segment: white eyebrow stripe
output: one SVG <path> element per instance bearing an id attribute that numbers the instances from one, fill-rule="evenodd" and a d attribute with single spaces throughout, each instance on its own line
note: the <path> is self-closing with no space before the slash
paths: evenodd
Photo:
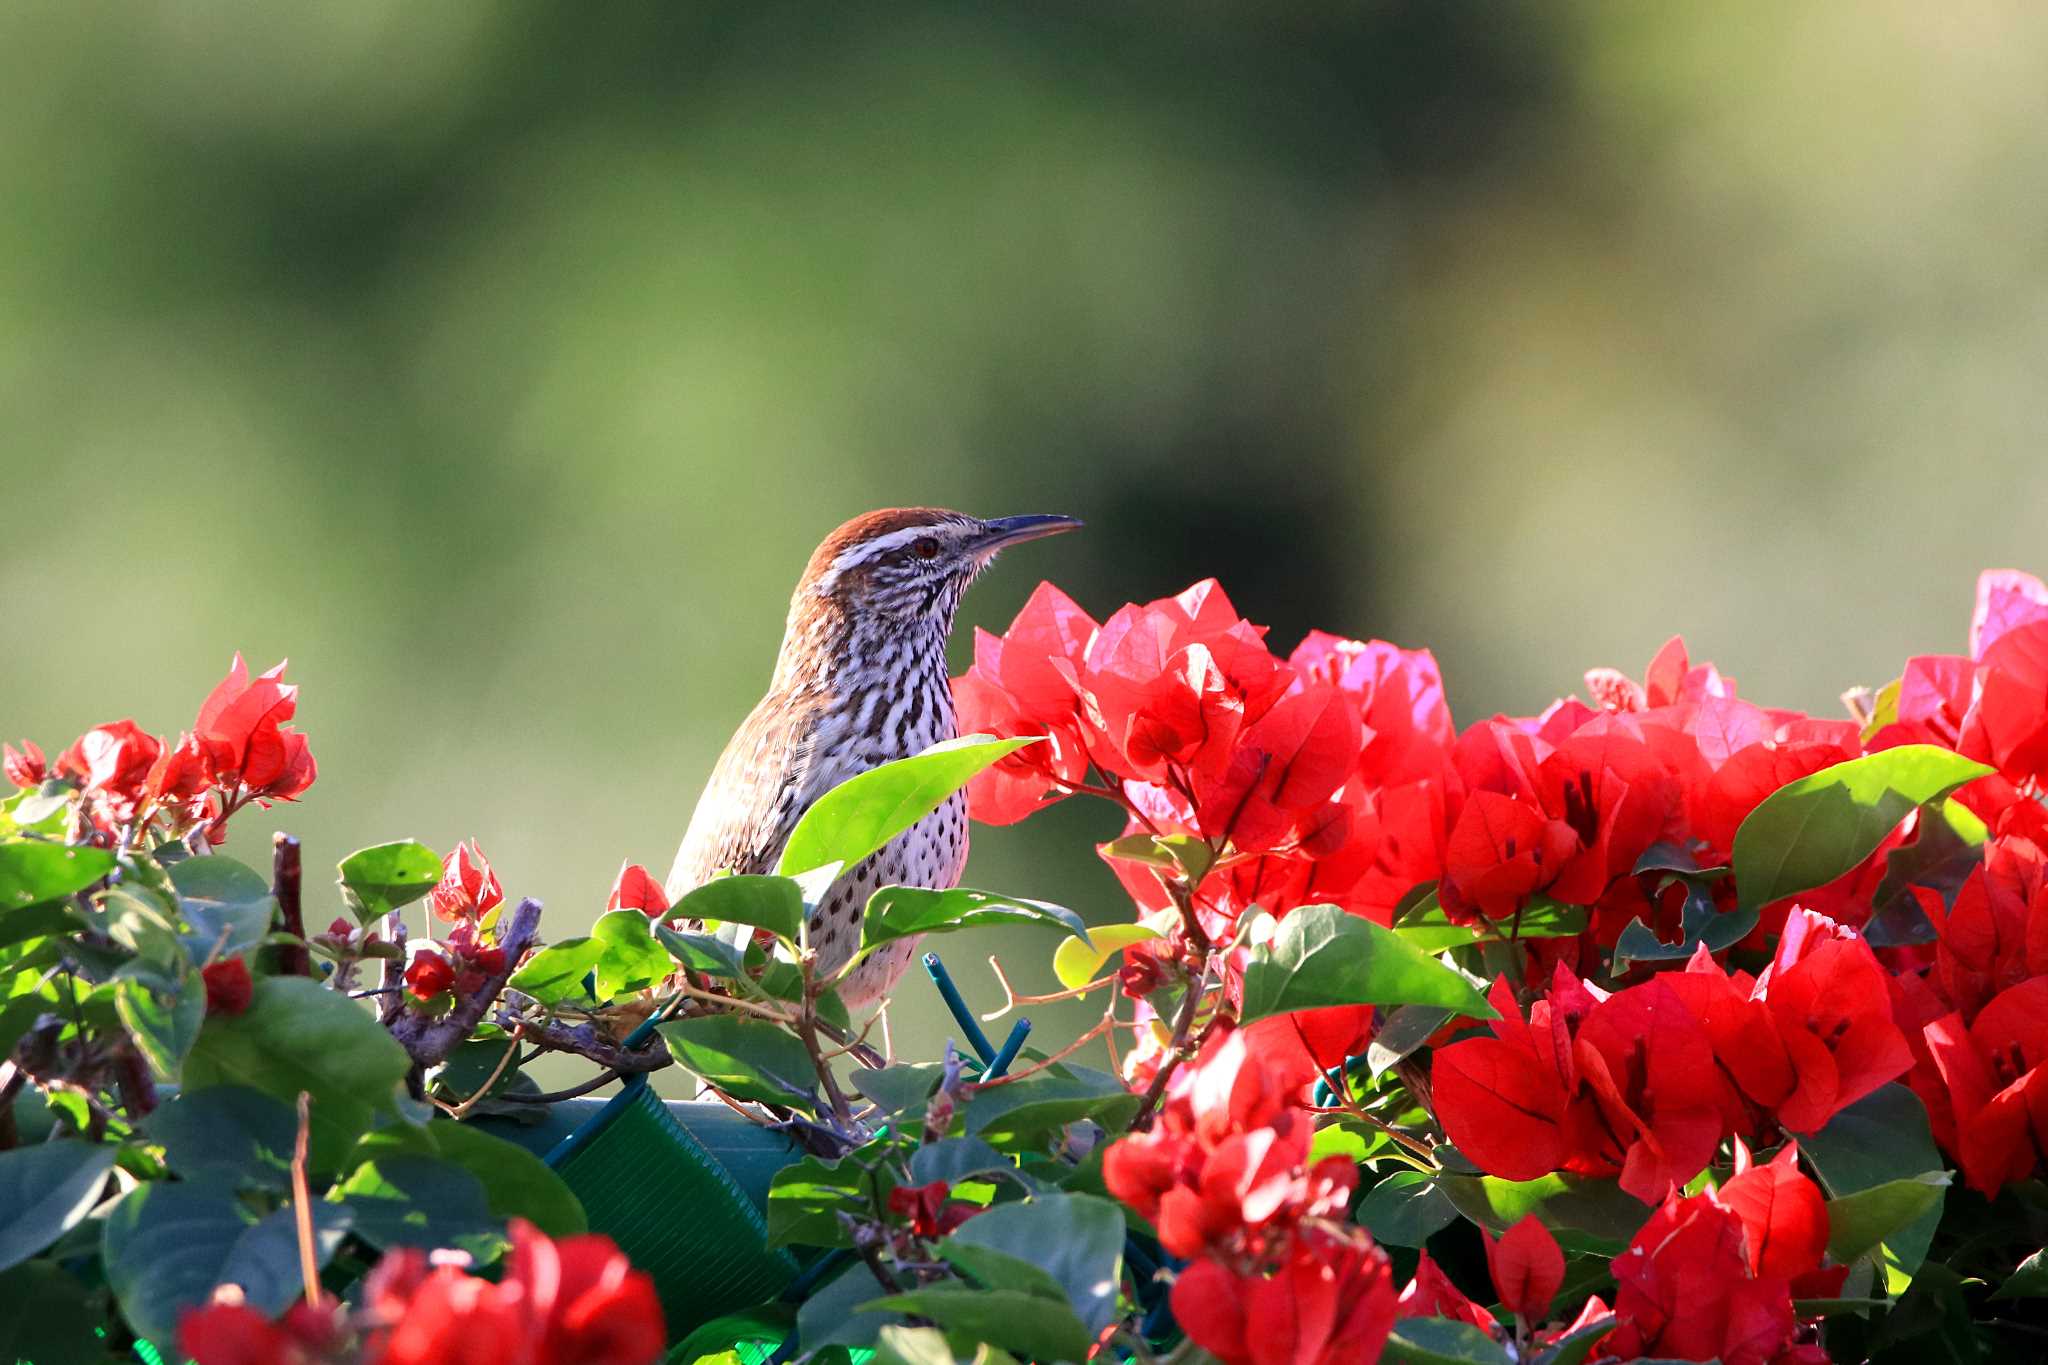
<path id="1" fill-rule="evenodd" d="M 817 580 L 816 591 L 821 595 L 830 593 L 841 573 L 922 537 L 948 534 L 953 528 L 947 525 L 933 524 L 910 527 L 851 546 L 834 559 L 826 572 Z"/>

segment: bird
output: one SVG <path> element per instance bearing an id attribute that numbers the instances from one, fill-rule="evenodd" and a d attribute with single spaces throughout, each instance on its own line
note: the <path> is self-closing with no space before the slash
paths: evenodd
<path id="1" fill-rule="evenodd" d="M 664 887 L 671 905 L 718 873 L 771 874 L 796 823 L 821 795 L 851 777 L 957 736 L 946 650 L 962 595 L 1004 548 L 1077 528 L 1076 517 L 1042 514 L 983 519 L 942 508 L 910 507 L 875 510 L 844 522 L 816 547 L 792 595 L 784 634 L 768 689 L 726 744 L 695 807 Z M 959 793 L 834 881 L 809 914 L 807 935 L 818 975 L 829 978 L 855 954 L 868 898 L 885 884 L 946 890 L 959 884 L 969 847 L 965 793 Z M 886 997 L 914 955 L 918 940 L 907 937 L 880 946 L 836 984 L 842 1003 L 855 1010 Z"/>

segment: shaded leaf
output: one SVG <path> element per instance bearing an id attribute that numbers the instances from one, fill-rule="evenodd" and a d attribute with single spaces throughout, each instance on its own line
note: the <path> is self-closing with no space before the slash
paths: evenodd
<path id="1" fill-rule="evenodd" d="M 970 1219 L 940 1244 L 941 1255 L 950 1249 L 972 1257 L 974 1248 L 999 1253 L 1026 1263 L 1044 1275 L 1061 1301 L 1079 1317 L 1091 1340 L 1114 1320 L 1126 1226 L 1118 1205 L 1109 1200 L 1081 1193 L 1039 1196 L 1027 1202 L 1000 1204 Z"/>
<path id="2" fill-rule="evenodd" d="M 994 1144 L 1039 1136 L 1077 1120 L 1094 1119 L 1113 1131 L 1121 1129 L 1136 1112 L 1141 1097 L 1131 1094 L 1116 1077 L 1072 1067 L 1066 1076 L 1043 1073 L 1017 1081 L 978 1090 L 965 1106 L 965 1130 L 968 1136 L 980 1136 Z"/>
<path id="3" fill-rule="evenodd" d="M 62 1139 L 0 1152 L 0 1271 L 13 1266 L 43 1250 L 87 1215 L 98 1199 L 105 1178 L 115 1161 L 115 1147 L 80 1140 Z"/>
<path id="4" fill-rule="evenodd" d="M 1921 1101 L 1906 1085 L 1892 1082 L 1835 1114 L 1821 1131 L 1800 1139 L 1801 1155 L 1814 1169 L 1828 1195 L 1840 1197 L 1944 1166 Z M 1886 1236 L 1881 1249 L 1882 1262 L 1895 1291 L 1921 1266 L 1941 1218 L 1941 1199 L 1912 1223 Z"/>
<path id="5" fill-rule="evenodd" d="M 659 1031 L 679 1064 L 708 1083 L 736 1098 L 779 1104 L 812 1105 L 817 1072 L 803 1043 L 792 1034 L 766 1020 L 719 1014 L 675 1020 L 659 1025 Z"/>
<path id="6" fill-rule="evenodd" d="M 1411 1054 L 1455 1016 L 1454 1011 L 1439 1006 L 1405 1005 L 1392 1011 L 1377 1028 L 1366 1053 L 1370 1075 L 1377 1077 Z"/>
<path id="7" fill-rule="evenodd" d="M 677 964 L 703 975 L 725 978 L 738 978 L 744 971 L 742 950 L 713 935 L 656 925 L 652 932 Z"/>
<path id="8" fill-rule="evenodd" d="M 1829 1234 L 1828 1251 L 1837 1263 L 1845 1264 L 1873 1249 L 1887 1237 L 1901 1231 L 1939 1204 L 1950 1181 L 1950 1173 L 1942 1169 L 1892 1181 L 1828 1201 Z"/>
<path id="9" fill-rule="evenodd" d="M 172 865 L 167 872 L 180 900 L 180 911 L 190 931 L 184 939 L 193 957 L 203 962 L 239 954 L 262 943 L 269 933 L 277 908 L 267 880 L 253 869 L 233 859 L 217 854 L 187 859 Z"/>
<path id="10" fill-rule="evenodd" d="M 961 1333 L 973 1340 L 989 1342 L 1028 1357 L 1062 1361 L 1082 1361 L 1092 1342 L 1076 1315 L 1063 1304 L 1019 1290 L 978 1288 L 944 1281 L 913 1292 L 891 1295 L 860 1305 L 861 1309 L 882 1309 L 926 1318 L 951 1332 Z"/>
<path id="11" fill-rule="evenodd" d="M 143 1129 L 150 1139 L 165 1146 L 165 1163 L 184 1180 L 212 1180 L 227 1185 L 258 1185 L 281 1191 L 287 1189 L 297 1127 L 294 1109 L 268 1094 L 240 1085 L 217 1085 L 182 1091 L 168 1098 L 144 1120 Z"/>
<path id="12" fill-rule="evenodd" d="M 1397 1321 L 1384 1349 L 1381 1360 L 1409 1365 L 1510 1365 L 1511 1358 L 1502 1346 L 1473 1324 L 1441 1318 L 1406 1318 Z"/>
<path id="13" fill-rule="evenodd" d="M 1378 1242 L 1399 1246 L 1422 1247 L 1431 1236 L 1457 1219 L 1459 1211 L 1429 1173 L 1402 1169 L 1391 1174 L 1370 1189 L 1355 1212 L 1355 1219 L 1369 1230 Z"/>
<path id="14" fill-rule="evenodd" d="M 1018 1168 L 1013 1160 L 978 1137 L 946 1138 L 922 1147 L 912 1154 L 909 1168 L 912 1181 L 920 1185 L 942 1180 L 951 1185 L 973 1177 L 994 1174 L 1014 1174 Z"/>
<path id="15" fill-rule="evenodd" d="M 311 1164 L 316 1171 L 334 1171 L 357 1138 L 380 1115 L 398 1113 L 397 1094 L 411 1062 L 402 1048 L 363 1008 L 303 977 L 275 977 L 258 980 L 250 1007 L 241 1015 L 217 1014 L 207 1019 L 185 1065 L 185 1083 L 195 1089 L 224 1084 L 249 1086 L 291 1105 L 302 1090 L 311 1094 Z"/>
<path id="16" fill-rule="evenodd" d="M 133 964 L 115 976 L 115 1010 L 159 1082 L 174 1083 L 180 1078 L 185 1057 L 197 1039 L 205 1017 L 206 993 L 200 969 L 190 968 L 180 980 Z"/>
<path id="17" fill-rule="evenodd" d="M 460 1247 L 484 1263 L 494 1260 L 501 1240 L 501 1225 L 492 1217 L 482 1182 L 464 1168 L 437 1158 L 399 1151 L 383 1153 L 358 1163 L 336 1190 L 351 1211 L 351 1230 L 382 1250 L 402 1245 L 421 1248 Z"/>
<path id="18" fill-rule="evenodd" d="M 867 904 L 862 925 L 862 940 L 855 961 L 882 944 L 903 938 L 1016 921 L 1035 922 L 1058 928 L 1085 941 L 1089 930 L 1078 914 L 1064 907 L 965 888 L 941 890 L 888 885 L 876 891 Z"/>

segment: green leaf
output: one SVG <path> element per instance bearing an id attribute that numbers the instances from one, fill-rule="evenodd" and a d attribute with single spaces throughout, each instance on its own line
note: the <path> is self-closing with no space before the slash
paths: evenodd
<path id="1" fill-rule="evenodd" d="M 24 840 L 0 844 L 0 922 L 12 911 L 72 895 L 106 876 L 116 864 L 112 853 L 89 847 L 73 847 L 41 841 Z"/>
<path id="2" fill-rule="evenodd" d="M 804 1353 L 821 1352 L 834 1345 L 857 1349 L 872 1346 L 883 1327 L 905 1323 L 898 1313 L 857 1311 L 884 1290 L 865 1263 L 859 1261 L 812 1293 L 798 1310 L 798 1335 Z M 828 1355 L 821 1360 L 844 1362 L 844 1356 Z"/>
<path id="3" fill-rule="evenodd" d="M 1067 1076 L 1045 1073 L 977 1091 L 965 1107 L 965 1132 L 997 1145 L 1042 1135 L 1080 1119 L 1093 1119 L 1114 1132 L 1122 1129 L 1135 1114 L 1141 1098 L 1130 1093 L 1115 1076 L 1071 1067 Z"/>
<path id="4" fill-rule="evenodd" d="M 880 1106 L 882 1115 L 892 1118 L 914 1110 L 920 1112 L 942 1076 L 944 1067 L 936 1063 L 895 1064 L 883 1069 L 856 1068 L 851 1074 L 852 1083 L 859 1092 Z"/>
<path id="5" fill-rule="evenodd" d="M 941 1179 L 950 1185 L 975 1177 L 996 1174 L 1015 1175 L 1017 1168 L 1014 1160 L 979 1138 L 964 1137 L 943 1139 L 919 1148 L 911 1157 L 909 1169 L 912 1181 L 920 1185 Z"/>
<path id="6" fill-rule="evenodd" d="M 1367 1050 L 1368 1067 L 1371 1075 L 1377 1078 L 1419 1048 L 1454 1016 L 1453 1011 L 1437 1006 L 1403 1005 L 1387 1015 L 1376 1030 Z"/>
<path id="7" fill-rule="evenodd" d="M 168 875 L 180 899 L 180 910 L 190 930 L 185 940 L 191 954 L 201 962 L 233 956 L 262 943 L 270 931 L 277 905 L 266 879 L 250 867 L 220 854 L 186 859 L 169 867 Z"/>
<path id="8" fill-rule="evenodd" d="M 267 1094 L 243 1086 L 221 1085 L 181 1091 L 167 1099 L 143 1121 L 143 1130 L 150 1139 L 165 1146 L 165 1163 L 184 1180 L 210 1180 L 227 1185 L 258 1185 L 281 1191 L 288 1189 L 290 1166 L 296 1138 L 296 1117 L 292 1108 Z"/>
<path id="9" fill-rule="evenodd" d="M 1510 1365 L 1511 1358 L 1502 1346 L 1474 1324 L 1441 1318 L 1405 1318 L 1397 1321 L 1384 1349 L 1382 1360 L 1407 1365 Z"/>
<path id="10" fill-rule="evenodd" d="M 2012 1274 L 2005 1279 L 1991 1297 L 1993 1301 L 2048 1297 L 2048 1251 L 2036 1251 L 2021 1261 Z"/>
<path id="11" fill-rule="evenodd" d="M 350 1166 L 359 1159 L 383 1159 L 394 1152 L 430 1156 L 466 1171 L 482 1184 L 491 1217 L 501 1222 L 513 1217 L 524 1217 L 554 1239 L 588 1232 L 588 1220 L 582 1205 L 565 1181 L 539 1157 L 519 1146 L 471 1124 L 438 1118 L 421 1126 L 395 1125 L 366 1135 L 350 1155 Z"/>
<path id="12" fill-rule="evenodd" d="M 653 930 L 654 936 L 668 951 L 674 962 L 702 975 L 736 979 L 743 974 L 743 957 L 740 949 L 712 935 L 675 929 L 657 923 Z"/>
<path id="13" fill-rule="evenodd" d="M 396 1114 L 399 1087 L 411 1064 L 402 1047 L 360 1006 L 301 977 L 275 977 L 258 980 L 251 1005 L 241 1016 L 220 1014 L 208 1018 L 185 1065 L 185 1083 L 195 1089 L 221 1084 L 247 1085 L 293 1106 L 300 1091 L 311 1093 L 311 1166 L 319 1172 L 334 1171 L 355 1141 L 379 1115 Z"/>
<path id="14" fill-rule="evenodd" d="M 483 1183 L 462 1167 L 433 1157 L 393 1151 L 359 1163 L 336 1189 L 351 1211 L 351 1230 L 381 1250 L 403 1245 L 429 1250 L 439 1247 L 460 1247 L 485 1263 L 495 1259 L 502 1242 L 502 1226 L 492 1217 Z"/>
<path id="15" fill-rule="evenodd" d="M 839 1216 L 841 1212 L 872 1217 L 875 1207 L 886 1207 L 886 1199 L 896 1183 L 887 1163 L 880 1160 L 887 1150 L 887 1140 L 878 1140 L 836 1162 L 810 1156 L 783 1168 L 775 1175 L 766 1198 L 767 1240 L 770 1247 L 800 1244 L 826 1247 L 847 1247 L 851 1245 Z"/>
<path id="16" fill-rule="evenodd" d="M 732 1352 L 739 1346 L 766 1347 L 758 1355 L 765 1359 L 788 1336 L 795 1326 L 795 1310 L 786 1304 L 769 1303 L 718 1317 L 694 1329 L 666 1359 L 693 1365 L 705 1361 L 716 1362 L 727 1356 L 736 1361 L 741 1358 Z"/>
<path id="17" fill-rule="evenodd" d="M 1718 912 L 1711 892 L 1703 882 L 1688 881 L 1679 934 L 1673 943 L 1665 943 L 1638 917 L 1622 929 L 1612 954 L 1613 972 L 1621 973 L 1631 961 L 1688 960 L 1702 944 L 1715 953 L 1733 946 L 1750 932 L 1758 922 L 1759 912 L 1754 909 Z"/>
<path id="18" fill-rule="evenodd" d="M 1964 784 L 1991 772 L 1992 768 L 1935 745 L 1906 745 L 1870 754 L 1823 769 L 1773 792 L 1745 818 L 1734 837 L 1733 858 L 1741 909 L 1752 909 L 1831 882 L 1861 863 L 1915 807 L 1940 800 Z"/>
<path id="19" fill-rule="evenodd" d="M 1281 919 L 1270 943 L 1253 948 L 1244 975 L 1242 1022 L 1298 1010 L 1352 1004 L 1434 1004 L 1476 1018 L 1493 1018 L 1496 1014 L 1463 976 L 1402 940 L 1396 933 L 1330 904 L 1300 907 Z"/>
<path id="20" fill-rule="evenodd" d="M 940 890 L 886 885 L 869 898 L 862 923 L 862 941 L 854 961 L 885 943 L 904 938 L 1017 921 L 1041 923 L 1057 928 L 1086 941 L 1089 929 L 1079 915 L 1065 907 L 966 888 Z"/>
<path id="21" fill-rule="evenodd" d="M 1458 1219 L 1458 1210 L 1430 1173 L 1411 1170 L 1396 1171 L 1372 1187 L 1356 1210 L 1355 1217 L 1380 1243 L 1421 1248 L 1429 1237 Z"/>
<path id="22" fill-rule="evenodd" d="M 1446 1174 L 1437 1177 L 1440 1187 L 1462 1215 L 1480 1226 L 1499 1235 L 1529 1214 L 1536 1213 L 1549 1228 L 1581 1231 L 1619 1248 L 1629 1242 L 1653 1210 L 1621 1190 L 1614 1177 L 1592 1178 L 1556 1173 L 1530 1181 L 1510 1181 L 1490 1176 Z"/>
<path id="23" fill-rule="evenodd" d="M 83 1282 L 60 1266 L 47 1261 L 29 1261 L 0 1275 L 0 1361 L 67 1362 L 103 1361 L 109 1358 L 95 1329 L 102 1314 L 93 1303 Z"/>
<path id="24" fill-rule="evenodd" d="M 1801 1153 L 1831 1196 L 1844 1196 L 1943 1166 L 1922 1102 L 1906 1085 L 1892 1082 L 1835 1114 L 1823 1129 L 1800 1140 Z M 1895 1293 L 1921 1267 L 1941 1217 L 1940 1200 L 1919 1219 L 1885 1238 L 1879 1255 Z"/>
<path id="25" fill-rule="evenodd" d="M 237 1199 L 231 1187 L 205 1182 L 161 1182 L 143 1185 L 114 1207 L 104 1223 L 102 1248 L 107 1278 L 131 1327 L 160 1346 L 174 1341 L 179 1313 L 207 1301 L 217 1284 L 239 1284 L 247 1304 L 267 1317 L 277 1315 L 302 1289 L 293 1210 L 288 1205 L 260 1219 Z M 347 1207 L 315 1200 L 309 1211 L 314 1222 L 316 1261 L 326 1263 L 350 1225 Z"/>
<path id="26" fill-rule="evenodd" d="M 541 949 L 516 970 L 508 982 L 508 988 L 530 996 L 541 1004 L 550 1005 L 585 994 L 584 978 L 594 970 L 605 953 L 607 945 L 591 937 L 572 937 Z"/>
<path id="27" fill-rule="evenodd" d="M 1116 1202 L 1084 1194 L 1042 1195 L 1027 1202 L 996 1205 L 965 1223 L 940 1244 L 938 1250 L 950 1260 L 960 1253 L 972 1264 L 978 1251 L 996 1253 L 1022 1261 L 1040 1273 L 1062 1303 L 1071 1307 L 1092 1339 L 1114 1320 L 1126 1223 Z"/>
<path id="28" fill-rule="evenodd" d="M 0 1271 L 13 1266 L 38 1253 L 86 1216 L 95 1203 L 116 1155 L 114 1146 L 66 1139 L 0 1151 Z"/>
<path id="29" fill-rule="evenodd" d="M 672 908 L 671 913 L 702 921 L 741 924 L 766 929 L 792 945 L 798 943 L 804 919 L 803 889 L 787 875 L 732 875 L 716 877 L 686 894 Z"/>
<path id="30" fill-rule="evenodd" d="M 1431 955 L 1445 949 L 1466 946 L 1481 939 L 1475 926 L 1452 924 L 1434 891 L 1402 915 L 1394 931 L 1407 944 Z M 1502 936 L 1512 934 L 1516 939 L 1570 937 L 1584 932 L 1589 918 L 1585 907 L 1569 906 L 1539 897 L 1524 907 L 1518 919 L 1499 922 L 1491 927 Z"/>
<path id="31" fill-rule="evenodd" d="M 592 928 L 591 939 L 602 945 L 603 951 L 595 966 L 598 999 L 608 1000 L 623 994 L 644 990 L 669 974 L 672 969 L 671 955 L 653 938 L 648 917 L 637 909 L 623 909 L 602 914 Z"/>
<path id="32" fill-rule="evenodd" d="M 441 856 L 416 841 L 398 841 L 364 848 L 348 856 L 339 864 L 338 877 L 344 901 L 359 922 L 363 924 L 425 896 L 440 880 L 444 871 Z"/>
<path id="33" fill-rule="evenodd" d="M 1925 887 L 1938 891 L 1945 907 L 1951 908 L 1962 885 L 1982 862 L 1982 845 L 1988 831 L 1981 820 L 1955 799 L 1924 807 L 1912 842 L 1893 849 L 1886 858 L 1884 876 L 1872 897 L 1872 913 L 1863 934 L 1874 948 L 1932 942 L 1937 935 L 1912 888 Z"/>
<path id="34" fill-rule="evenodd" d="M 658 1028 L 679 1065 L 732 1097 L 778 1104 L 812 1106 L 817 1070 L 801 1040 L 768 1020 L 721 1014 L 669 1021 Z"/>
<path id="35" fill-rule="evenodd" d="M 943 742 L 915 756 L 879 765 L 829 790 L 808 808 L 787 840 L 777 870 L 783 876 L 809 871 L 837 860 L 850 869 L 936 809 L 988 766 L 1043 737 L 997 739 L 976 735 Z"/>
<path id="36" fill-rule="evenodd" d="M 1939 1204 L 1950 1182 L 1950 1172 L 1938 1170 L 1892 1181 L 1830 1200 L 1827 1205 L 1829 1220 L 1829 1252 L 1836 1262 L 1844 1265 L 1878 1246 L 1885 1238 L 1901 1231 Z"/>
<path id="37" fill-rule="evenodd" d="M 1090 981 L 1115 957 L 1134 944 L 1161 938 L 1160 931 L 1139 923 L 1120 923 L 1094 927 L 1088 938 L 1070 937 L 1062 941 L 1054 953 L 1053 968 L 1056 977 L 1066 989 L 1076 989 Z"/>
<path id="38" fill-rule="evenodd" d="M 204 1020 L 206 997 L 203 977 L 197 968 L 188 969 L 181 980 L 132 963 L 115 977 L 115 1007 L 123 1026 L 127 1029 L 159 1082 L 175 1083 L 180 1077 L 185 1057 L 195 1043 Z"/>
<path id="39" fill-rule="evenodd" d="M 974 1288 L 963 1284 L 942 1282 L 914 1292 L 892 1295 L 860 1305 L 863 1310 L 883 1309 L 927 1318 L 948 1331 L 1009 1349 L 1025 1356 L 1058 1361 L 1082 1361 L 1091 1346 L 1091 1338 L 1073 1312 L 1060 1303 L 1021 1290 Z"/>
<path id="40" fill-rule="evenodd" d="M 944 1333 L 935 1328 L 890 1325 L 882 1328 L 877 1338 L 873 1365 L 956 1365 L 963 1358 L 956 1355 Z M 1015 1365 L 1016 1358 L 985 1343 L 978 1343 L 967 1365 Z"/>
<path id="41" fill-rule="evenodd" d="M 16 910 L 0 910 L 0 949 L 36 937 L 68 934 L 84 927 L 85 923 L 67 902 L 58 901 Z"/>

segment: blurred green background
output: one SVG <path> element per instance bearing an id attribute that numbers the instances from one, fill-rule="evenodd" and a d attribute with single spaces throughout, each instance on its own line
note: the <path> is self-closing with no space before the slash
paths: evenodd
<path id="1" fill-rule="evenodd" d="M 1529 4 L 420 6 L 385 0 L 289 7 L 11 4 L 0 22 L 0 493 L 8 568 L 0 595 L 0 731 L 58 748 L 89 724 L 126 715 L 175 733 L 239 647 L 258 668 L 288 654 L 322 775 L 309 800 L 266 817 L 306 838 L 311 866 L 383 838 L 479 839 L 514 892 L 544 897 L 557 937 L 591 918 L 624 857 L 664 871 L 715 753 L 766 682 L 791 585 L 811 545 L 846 515 L 901 502 L 1085 516 L 1086 533 L 1014 551 L 969 599 L 967 620 L 1000 627 L 1043 576 L 1100 613 L 1214 573 L 1284 648 L 1311 625 L 1436 649 L 1459 719 L 1539 708 L 1595 663 L 1638 669 L 1674 630 L 1766 701 L 1832 711 L 1844 686 L 1885 681 L 1908 652 L 1959 648 L 1979 566 L 2048 567 L 2043 382 L 2048 340 L 2048 9 L 2014 5 Z M 978 832 L 970 881 L 1125 914 L 1087 844 L 1115 831 L 1109 811 L 1065 807 L 1019 828 Z M 1048 982 L 1046 940 L 984 937 L 948 950 L 974 999 L 995 997 L 979 956 L 1000 943 L 1021 984 Z M 897 1013 L 898 1046 L 929 1056 L 944 1025 L 920 986 Z M 268 829 L 245 815 L 228 850 L 260 862 Z"/>

